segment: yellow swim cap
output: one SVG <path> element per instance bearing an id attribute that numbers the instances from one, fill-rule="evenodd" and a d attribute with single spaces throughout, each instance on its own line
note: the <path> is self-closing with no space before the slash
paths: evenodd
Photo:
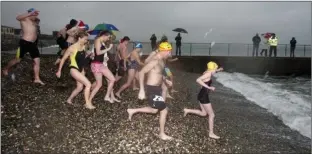
<path id="1" fill-rule="evenodd" d="M 160 51 L 158 52 L 169 51 L 171 52 L 172 48 L 171 44 L 167 42 L 161 42 L 163 43 L 159 44 L 158 50 Z"/>
<path id="2" fill-rule="evenodd" d="M 219 67 L 218 66 L 215 62 L 210 61 L 212 62 L 208 62 L 207 65 L 207 67 L 208 71 L 215 70 Z"/>

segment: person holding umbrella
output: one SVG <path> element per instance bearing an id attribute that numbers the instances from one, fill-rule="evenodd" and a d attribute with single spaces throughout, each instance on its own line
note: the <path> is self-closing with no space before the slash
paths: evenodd
<path id="1" fill-rule="evenodd" d="M 181 44 L 182 36 L 181 38 L 180 33 L 177 33 L 179 34 L 175 37 L 176 43 L 176 55 L 182 56 L 181 55 L 181 48 L 182 42 Z"/>

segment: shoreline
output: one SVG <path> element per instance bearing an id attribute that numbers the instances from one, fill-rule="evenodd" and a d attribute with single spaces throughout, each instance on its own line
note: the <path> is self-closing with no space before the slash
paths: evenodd
<path id="1" fill-rule="evenodd" d="M 94 103 L 97 108 L 91 111 L 83 108 L 83 95 L 79 94 L 74 100 L 74 106 L 66 105 L 65 101 L 76 84 L 69 75 L 68 68 L 64 67 L 61 81 L 54 76 L 56 68 L 53 64 L 56 56 L 43 56 L 41 63 L 41 75 L 43 80 L 47 82 L 47 86 L 36 86 L 31 83 L 31 63 L 16 67 L 22 72 L 16 72 L 17 82 L 11 84 L 9 79 L 2 77 L 2 139 L 1 152 L 6 153 L 57 153 L 61 152 L 68 153 L 102 153 L 131 153 L 146 153 L 150 152 L 165 153 L 175 152 L 180 153 L 299 153 L 311 153 L 311 139 L 305 137 L 298 132 L 291 129 L 270 112 L 246 99 L 240 94 L 223 86 L 214 79 L 213 84 L 216 88 L 216 92 L 211 93 L 211 101 L 216 114 L 215 123 L 215 133 L 221 136 L 221 140 L 215 140 L 208 138 L 208 123 L 206 118 L 190 115 L 183 117 L 183 108 L 200 108 L 196 101 L 196 97 L 199 87 L 195 82 L 197 74 L 172 70 L 175 77 L 175 88 L 180 92 L 172 94 L 175 100 L 168 100 L 169 113 L 165 130 L 168 134 L 173 136 L 176 140 L 164 142 L 155 137 L 158 132 L 158 119 L 156 115 L 138 114 L 134 115 L 132 122 L 127 121 L 126 109 L 148 105 L 146 101 L 138 101 L 136 92 L 127 89 L 123 94 L 124 102 L 120 103 L 110 104 L 103 101 L 103 97 L 106 90 L 106 82 L 95 97 Z M 12 58 L 14 55 L 1 54 L 2 66 L 7 63 L 8 57 Z M 91 81 L 95 81 L 89 71 L 87 75 Z"/>

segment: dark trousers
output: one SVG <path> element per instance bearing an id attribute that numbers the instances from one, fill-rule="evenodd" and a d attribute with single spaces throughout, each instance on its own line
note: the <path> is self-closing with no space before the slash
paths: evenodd
<path id="1" fill-rule="evenodd" d="M 265 57 L 267 57 L 267 49 L 262 49 L 261 53 L 260 54 L 262 57 L 264 51 L 265 54 Z"/>
<path id="2" fill-rule="evenodd" d="M 269 53 L 269 57 L 272 57 L 272 53 L 274 50 L 274 57 L 278 56 L 277 55 L 277 46 L 270 46 Z"/>
<path id="3" fill-rule="evenodd" d="M 153 51 L 156 49 L 156 43 L 151 43 L 151 47 Z"/>
<path id="4" fill-rule="evenodd" d="M 295 57 L 294 50 L 295 52 L 295 47 L 291 47 L 290 50 L 290 57 Z"/>
<path id="5" fill-rule="evenodd" d="M 252 56 L 254 57 L 256 52 L 256 56 L 258 56 L 259 44 L 254 44 L 253 47 L 253 52 Z"/>
<path id="6" fill-rule="evenodd" d="M 176 45 L 176 56 L 181 56 L 181 45 Z"/>

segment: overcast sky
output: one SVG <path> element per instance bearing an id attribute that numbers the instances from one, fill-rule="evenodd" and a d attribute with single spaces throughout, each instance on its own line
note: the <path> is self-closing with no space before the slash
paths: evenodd
<path id="1" fill-rule="evenodd" d="M 251 43 L 251 38 L 255 33 L 274 32 L 279 36 L 281 43 L 288 43 L 292 36 L 296 37 L 299 44 L 311 44 L 311 2 L 1 2 L 1 24 L 14 27 L 19 28 L 19 22 L 15 19 L 18 14 L 23 13 L 28 9 L 33 7 L 40 11 L 41 27 L 42 33 L 51 34 L 53 30 L 58 30 L 65 26 L 71 18 L 82 20 L 93 28 L 96 24 L 104 22 L 113 24 L 121 30 L 118 37 L 119 38 L 124 35 L 128 35 L 133 40 L 148 41 L 153 32 L 159 39 L 163 33 L 169 36 L 169 40 L 173 40 L 176 33 L 171 30 L 178 27 L 184 28 L 190 33 L 187 35 L 182 35 L 184 42 L 209 42 L 214 41 L 217 43 L 225 42 L 226 43 Z M 212 28 L 212 31 L 205 40 L 204 34 Z"/>

